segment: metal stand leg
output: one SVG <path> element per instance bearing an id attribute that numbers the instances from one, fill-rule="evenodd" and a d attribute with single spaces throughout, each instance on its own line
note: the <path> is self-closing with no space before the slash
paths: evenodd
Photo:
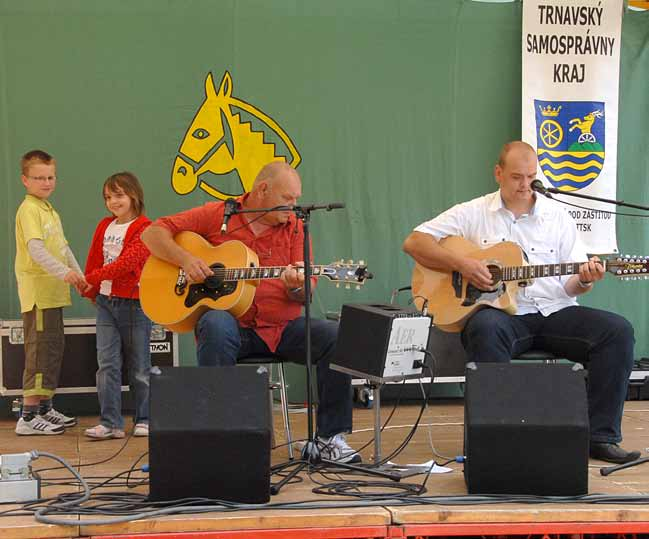
<path id="1" fill-rule="evenodd" d="M 370 387 L 372 392 L 374 403 L 374 451 L 373 460 L 375 464 L 379 464 L 381 460 L 381 418 L 380 413 L 381 405 L 380 396 L 381 384 L 372 384 Z"/>
<path id="2" fill-rule="evenodd" d="M 284 366 L 281 361 L 278 365 L 278 370 L 280 382 L 280 397 L 282 413 L 287 441 L 287 445 L 288 455 L 290 460 L 294 459 L 291 430 L 289 418 L 288 403 L 286 388 Z"/>

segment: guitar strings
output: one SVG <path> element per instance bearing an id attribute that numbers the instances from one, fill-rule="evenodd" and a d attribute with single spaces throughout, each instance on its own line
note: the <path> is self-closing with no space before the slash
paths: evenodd
<path id="1" fill-rule="evenodd" d="M 286 266 L 261 266 L 259 267 L 251 267 L 225 268 L 219 267 L 215 268 L 211 268 L 215 276 L 222 278 L 225 280 L 234 280 L 243 278 L 248 279 L 259 279 L 275 277 L 282 273 L 286 268 Z M 322 273 L 320 272 L 328 266 L 323 265 L 311 265 L 312 272 Z M 299 270 L 300 268 L 295 268 Z"/>

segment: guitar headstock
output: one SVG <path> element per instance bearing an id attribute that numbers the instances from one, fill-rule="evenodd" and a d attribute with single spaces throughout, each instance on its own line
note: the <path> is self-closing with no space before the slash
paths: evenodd
<path id="1" fill-rule="evenodd" d="M 373 278 L 373 274 L 367 270 L 367 267 L 362 260 L 356 265 L 353 260 L 345 261 L 342 259 L 320 268 L 320 276 L 324 276 L 331 280 L 336 282 L 336 287 L 339 287 L 341 282 L 346 284 L 346 288 L 350 289 L 352 284 L 356 286 L 356 289 L 360 289 L 360 286 L 368 279 Z"/>
<path id="2" fill-rule="evenodd" d="M 621 255 L 615 258 L 606 259 L 606 271 L 624 280 L 632 280 L 649 279 L 649 257 L 645 256 L 629 255 Z"/>

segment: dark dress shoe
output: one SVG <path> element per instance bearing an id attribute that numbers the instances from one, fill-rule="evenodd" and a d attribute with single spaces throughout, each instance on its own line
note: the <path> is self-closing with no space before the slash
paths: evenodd
<path id="1" fill-rule="evenodd" d="M 640 456 L 640 451 L 626 451 L 618 445 L 614 443 L 596 443 L 594 442 L 590 444 L 590 457 L 596 459 L 617 464 L 622 464 L 637 460 Z"/>

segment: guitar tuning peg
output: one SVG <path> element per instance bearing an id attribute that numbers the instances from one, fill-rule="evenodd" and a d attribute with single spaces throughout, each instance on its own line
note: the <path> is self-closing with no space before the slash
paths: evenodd
<path id="1" fill-rule="evenodd" d="M 364 266 L 365 264 L 364 260 L 359 260 L 359 265 Z"/>
<path id="2" fill-rule="evenodd" d="M 349 290 L 351 287 L 351 286 L 348 282 L 345 287 L 345 288 Z"/>
<path id="3" fill-rule="evenodd" d="M 352 265 L 354 263 L 353 259 L 349 259 L 351 260 L 348 260 L 348 264 Z"/>
<path id="4" fill-rule="evenodd" d="M 340 283 L 336 283 L 336 288 L 340 288 Z"/>
<path id="5" fill-rule="evenodd" d="M 360 290 L 361 286 L 360 288 L 360 285 L 356 285 L 356 290 Z M 647 279 L 646 275 L 645 278 L 646 279 Z"/>

